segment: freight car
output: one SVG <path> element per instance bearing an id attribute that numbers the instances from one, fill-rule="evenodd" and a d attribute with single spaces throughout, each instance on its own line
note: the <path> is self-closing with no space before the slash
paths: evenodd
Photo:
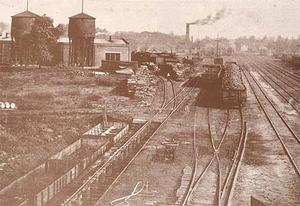
<path id="1" fill-rule="evenodd" d="M 0 205 L 36 206 L 53 205 L 51 201 L 55 201 L 54 198 L 66 189 L 66 187 L 85 171 L 89 167 L 94 163 L 102 163 L 106 157 L 106 152 L 111 152 L 114 147 L 118 144 L 121 144 L 124 140 L 124 136 L 128 133 L 129 125 L 115 122 L 106 122 L 105 127 L 100 123 L 82 135 L 82 137 L 64 149 L 52 156 L 45 162 L 16 181 L 6 188 L 4 193 L 8 198 L 3 201 L 3 199 L 1 199 Z M 24 190 L 25 187 L 28 190 Z"/>
<path id="2" fill-rule="evenodd" d="M 222 80 L 222 101 L 225 107 L 233 107 L 242 105 L 246 100 L 247 98 L 246 88 L 243 82 L 242 75 L 240 69 L 240 67 L 236 64 L 232 63 L 230 64 L 226 64 L 223 77 Z"/>
<path id="3" fill-rule="evenodd" d="M 176 54 L 174 53 L 168 53 L 164 52 L 160 53 L 156 52 L 157 53 L 147 52 L 137 52 L 135 51 L 131 53 L 131 60 L 133 61 L 137 61 L 139 66 L 145 64 L 152 62 L 151 63 L 159 64 L 166 63 L 178 63 L 180 62 Z"/>
<path id="4" fill-rule="evenodd" d="M 220 77 L 222 72 L 222 68 L 221 65 L 213 64 L 207 64 L 202 66 L 205 68 L 205 72 L 203 74 L 202 72 L 201 79 L 204 83 L 205 82 L 211 83 L 217 81 Z"/>

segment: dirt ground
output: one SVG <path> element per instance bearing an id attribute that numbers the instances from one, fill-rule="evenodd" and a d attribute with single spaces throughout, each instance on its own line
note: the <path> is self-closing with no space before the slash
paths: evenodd
<path id="1" fill-rule="evenodd" d="M 145 148 L 121 176 L 114 185 L 103 198 L 100 205 L 110 205 L 111 201 L 130 194 L 137 183 L 142 180 L 145 184 L 148 182 L 150 194 L 142 194 L 129 200 L 130 204 L 135 205 L 144 205 L 153 201 L 160 205 L 176 202 L 176 191 L 179 187 L 184 167 L 192 165 L 192 159 L 190 158 L 193 154 L 192 149 L 193 125 L 194 120 L 193 117 L 194 112 L 190 109 L 182 108 L 178 113 L 177 111 L 166 124 L 149 142 Z M 162 146 L 161 144 L 164 140 L 173 138 L 181 145 L 176 149 L 174 162 L 166 162 L 162 160 L 156 160 L 154 157 Z M 197 92 L 194 96 L 191 101 L 195 99 Z"/>

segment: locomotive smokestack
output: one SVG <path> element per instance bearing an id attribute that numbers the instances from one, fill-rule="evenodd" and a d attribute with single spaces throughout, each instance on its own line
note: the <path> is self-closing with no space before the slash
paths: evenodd
<path id="1" fill-rule="evenodd" d="M 190 40 L 190 24 L 188 23 L 186 23 L 186 42 L 189 42 Z"/>

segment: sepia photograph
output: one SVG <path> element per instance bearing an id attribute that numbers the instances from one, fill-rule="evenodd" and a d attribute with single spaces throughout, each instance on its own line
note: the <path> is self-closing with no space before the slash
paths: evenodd
<path id="1" fill-rule="evenodd" d="M 0 0 L 0 206 L 300 206 L 300 0 Z"/>

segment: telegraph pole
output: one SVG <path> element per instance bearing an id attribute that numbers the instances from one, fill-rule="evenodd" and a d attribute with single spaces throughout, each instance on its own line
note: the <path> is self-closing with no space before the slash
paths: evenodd
<path id="1" fill-rule="evenodd" d="M 84 10 L 84 0 L 82 0 L 82 14 Z"/>
<path id="2" fill-rule="evenodd" d="M 218 59 L 219 56 L 219 35 L 218 33 L 217 40 L 217 48 L 216 55 Z"/>

